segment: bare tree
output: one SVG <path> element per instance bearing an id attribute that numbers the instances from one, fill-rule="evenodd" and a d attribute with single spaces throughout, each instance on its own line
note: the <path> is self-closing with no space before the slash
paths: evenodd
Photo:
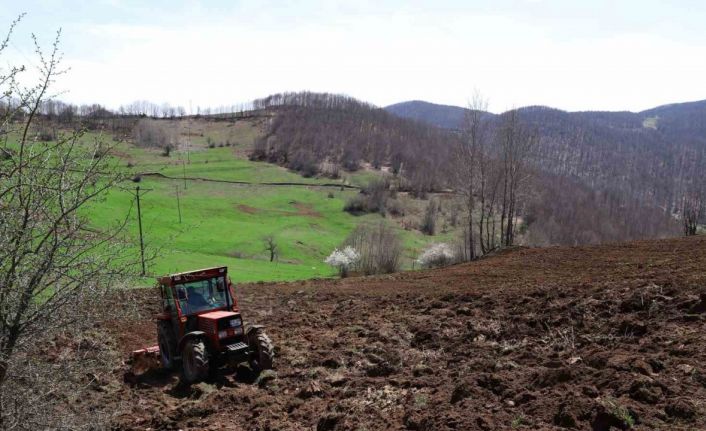
<path id="1" fill-rule="evenodd" d="M 83 214 L 86 206 L 98 200 L 123 179 L 110 165 L 107 147 L 99 142 L 85 143 L 80 140 L 82 133 L 61 134 L 52 142 L 35 141 L 32 137 L 40 106 L 48 97 L 50 85 L 64 72 L 60 69 L 59 31 L 51 50 L 45 54 L 33 36 L 37 55 L 39 79 L 34 86 L 26 87 L 19 84 L 24 67 L 10 67 L 0 75 L 0 97 L 12 108 L 5 111 L 0 123 L 7 134 L 2 135 L 0 166 L 0 265 L 0 429 L 16 427 L 23 417 L 18 413 L 26 400 L 15 398 L 19 387 L 32 384 L 34 373 L 21 373 L 28 366 L 27 352 L 58 330 L 70 331 L 74 324 L 90 321 L 86 313 L 101 312 L 90 305 L 103 298 L 117 277 L 121 277 L 127 261 L 123 251 L 127 248 L 116 243 L 125 221 L 116 221 L 116 226 L 102 226 L 98 229 L 89 225 Z M 0 47 L 0 56 L 7 46 L 16 21 Z M 50 404 L 51 396 L 45 393 L 43 400 L 45 410 Z"/>
<path id="2" fill-rule="evenodd" d="M 466 216 L 466 222 L 463 228 L 463 260 L 472 260 L 476 258 L 477 252 L 477 244 L 475 232 L 474 213 L 476 209 L 476 195 L 480 200 L 480 218 L 478 224 L 478 235 L 481 245 L 481 253 L 485 252 L 483 245 L 483 237 L 484 225 L 487 214 L 485 204 L 487 185 L 487 145 L 489 125 L 484 117 L 487 113 L 488 101 L 476 90 L 465 114 L 463 138 L 460 142 L 457 160 L 458 164 L 456 182 L 456 188 L 462 195 L 464 200 Z"/>
<path id="3" fill-rule="evenodd" d="M 518 110 L 514 109 L 504 114 L 499 132 L 499 138 L 502 151 L 501 157 L 502 163 L 502 191 L 501 214 L 501 243 L 504 247 L 513 245 L 515 232 L 518 201 L 518 197 L 528 177 L 528 162 L 537 140 L 537 135 L 520 122 Z"/>
<path id="4" fill-rule="evenodd" d="M 278 245 L 274 236 L 268 235 L 263 238 L 263 242 L 264 248 L 269 254 L 269 258 L 270 262 L 273 262 L 277 256 L 278 250 Z"/>
<path id="5" fill-rule="evenodd" d="M 422 221 L 421 228 L 420 230 L 424 233 L 431 236 L 435 235 L 436 231 L 436 225 L 438 210 L 439 207 L 436 200 L 430 199 L 427 205 Z"/>
<path id="6" fill-rule="evenodd" d="M 701 221 L 706 217 L 706 191 L 702 185 L 697 182 L 690 185 L 683 198 L 682 213 L 684 236 L 691 236 L 696 235 L 699 223 Z"/>

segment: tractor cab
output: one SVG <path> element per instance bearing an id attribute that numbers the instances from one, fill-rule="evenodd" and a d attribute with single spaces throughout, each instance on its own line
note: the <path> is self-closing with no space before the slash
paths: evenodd
<path id="1" fill-rule="evenodd" d="M 227 309 L 231 307 L 232 299 L 229 291 L 226 287 L 225 277 L 215 277 L 194 281 L 187 281 L 182 284 L 175 285 L 176 293 L 176 298 L 179 304 L 179 308 L 183 315 L 192 315 L 216 309 Z"/>
<path id="2" fill-rule="evenodd" d="M 226 267 L 216 267 L 164 276 L 157 279 L 161 297 L 161 313 L 157 314 L 159 351 L 162 364 L 166 369 L 174 369 L 181 363 L 184 379 L 190 383 L 203 379 L 223 362 L 250 362 L 251 366 L 259 370 L 272 367 L 273 352 L 271 343 L 261 326 L 254 325 L 245 327 L 235 297 L 232 284 L 228 276 Z"/>

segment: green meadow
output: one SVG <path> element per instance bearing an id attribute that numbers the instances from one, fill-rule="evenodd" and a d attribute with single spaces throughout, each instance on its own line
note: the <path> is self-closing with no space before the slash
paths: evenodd
<path id="1" fill-rule="evenodd" d="M 113 150 L 116 163 L 132 175 L 143 174 L 138 182 L 127 182 L 120 188 L 113 189 L 102 201 L 93 204 L 84 214 L 97 229 L 127 218 L 126 230 L 131 242 L 127 247 L 138 255 L 139 249 L 137 214 L 134 195 L 135 187 L 141 187 L 141 206 L 144 240 L 148 253 L 157 256 L 147 264 L 148 277 L 140 280 L 138 284 L 149 284 L 154 276 L 212 266 L 227 265 L 233 281 L 282 281 L 335 276 L 336 272 L 322 261 L 332 250 L 340 245 L 359 223 L 388 223 L 399 231 L 405 248 L 402 264 L 404 268 L 412 268 L 414 258 L 430 243 L 443 240 L 442 236 L 430 237 L 413 230 L 405 230 L 398 224 L 377 214 L 354 216 L 342 210 L 345 201 L 358 192 L 354 189 L 321 186 L 324 184 L 345 184 L 362 185 L 377 175 L 373 172 L 345 173 L 341 179 L 307 178 L 272 164 L 248 160 L 241 146 L 207 147 L 204 137 L 199 143 L 192 142 L 188 156 L 182 147 L 165 157 L 159 150 L 139 148 L 128 142 L 119 143 Z M 276 261 L 270 262 L 262 240 L 268 236 L 274 237 L 278 247 Z M 263 183 L 298 183 L 304 185 L 267 185 Z M 170 178 L 144 173 L 159 173 Z M 236 184 L 227 181 L 251 183 Z"/>

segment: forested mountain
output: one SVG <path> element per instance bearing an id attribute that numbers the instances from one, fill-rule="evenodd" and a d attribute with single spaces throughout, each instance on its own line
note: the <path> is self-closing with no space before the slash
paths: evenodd
<path id="1" fill-rule="evenodd" d="M 546 107 L 526 107 L 498 115 L 482 113 L 475 118 L 482 121 L 488 143 L 482 150 L 482 165 L 493 168 L 485 180 L 502 191 L 508 174 L 507 161 L 514 162 L 507 145 L 517 139 L 532 139 L 531 151 L 525 152 L 529 182 L 519 189 L 517 206 L 512 208 L 530 230 L 531 242 L 538 244 L 571 244 L 592 243 L 678 234 L 684 221 L 691 217 L 702 223 L 706 216 L 703 173 L 706 169 L 706 101 L 664 106 L 641 112 L 567 112 Z M 464 142 L 468 143 L 467 109 L 410 101 L 383 109 L 343 96 L 312 93 L 292 93 L 271 96 L 255 102 L 255 108 L 273 112 L 264 137 L 254 144 L 253 158 L 271 161 L 312 175 L 338 169 L 355 170 L 368 163 L 375 168 L 388 169 L 399 178 L 401 186 L 417 195 L 447 189 L 458 191 L 477 173 L 463 171 Z M 490 206 L 498 205 L 497 214 L 505 210 L 493 194 Z M 508 131 L 508 119 L 516 124 Z"/>
<path id="2" fill-rule="evenodd" d="M 405 187 L 416 194 L 442 189 L 448 186 L 445 165 L 451 158 L 458 136 L 445 130 L 392 115 L 384 110 L 346 96 L 304 92 L 273 95 L 253 102 L 254 109 L 271 111 L 274 115 L 269 123 L 265 135 L 254 143 L 252 158 L 276 163 L 310 176 L 319 173 L 336 177 L 340 168 L 354 172 L 367 162 L 375 169 L 385 168 L 404 179 Z"/>
<path id="3" fill-rule="evenodd" d="M 542 171 L 576 180 L 594 190 L 604 190 L 677 215 L 683 212 L 684 200 L 696 190 L 704 190 L 703 178 L 706 171 L 706 101 L 665 105 L 640 112 L 568 112 L 546 107 L 530 107 L 518 109 L 523 121 L 535 129 L 540 137 L 535 163 Z M 450 112 L 448 107 L 439 108 L 423 102 L 407 102 L 385 108 L 397 115 L 427 122 L 431 125 L 440 125 L 438 118 Z M 453 130 L 463 129 L 463 114 L 447 127 Z M 422 118 L 422 114 L 429 115 L 428 119 Z M 408 106 L 403 111 L 398 106 Z M 457 110 L 468 111 L 457 106 Z"/>

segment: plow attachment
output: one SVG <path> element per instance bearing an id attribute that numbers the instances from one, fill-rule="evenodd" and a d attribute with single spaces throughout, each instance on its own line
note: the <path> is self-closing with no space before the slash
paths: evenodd
<path id="1" fill-rule="evenodd" d="M 160 355 L 160 351 L 158 346 L 153 346 L 133 351 L 128 362 L 130 369 L 125 373 L 124 377 L 127 382 L 136 383 L 139 377 L 152 370 L 157 370 L 161 368 Z"/>

